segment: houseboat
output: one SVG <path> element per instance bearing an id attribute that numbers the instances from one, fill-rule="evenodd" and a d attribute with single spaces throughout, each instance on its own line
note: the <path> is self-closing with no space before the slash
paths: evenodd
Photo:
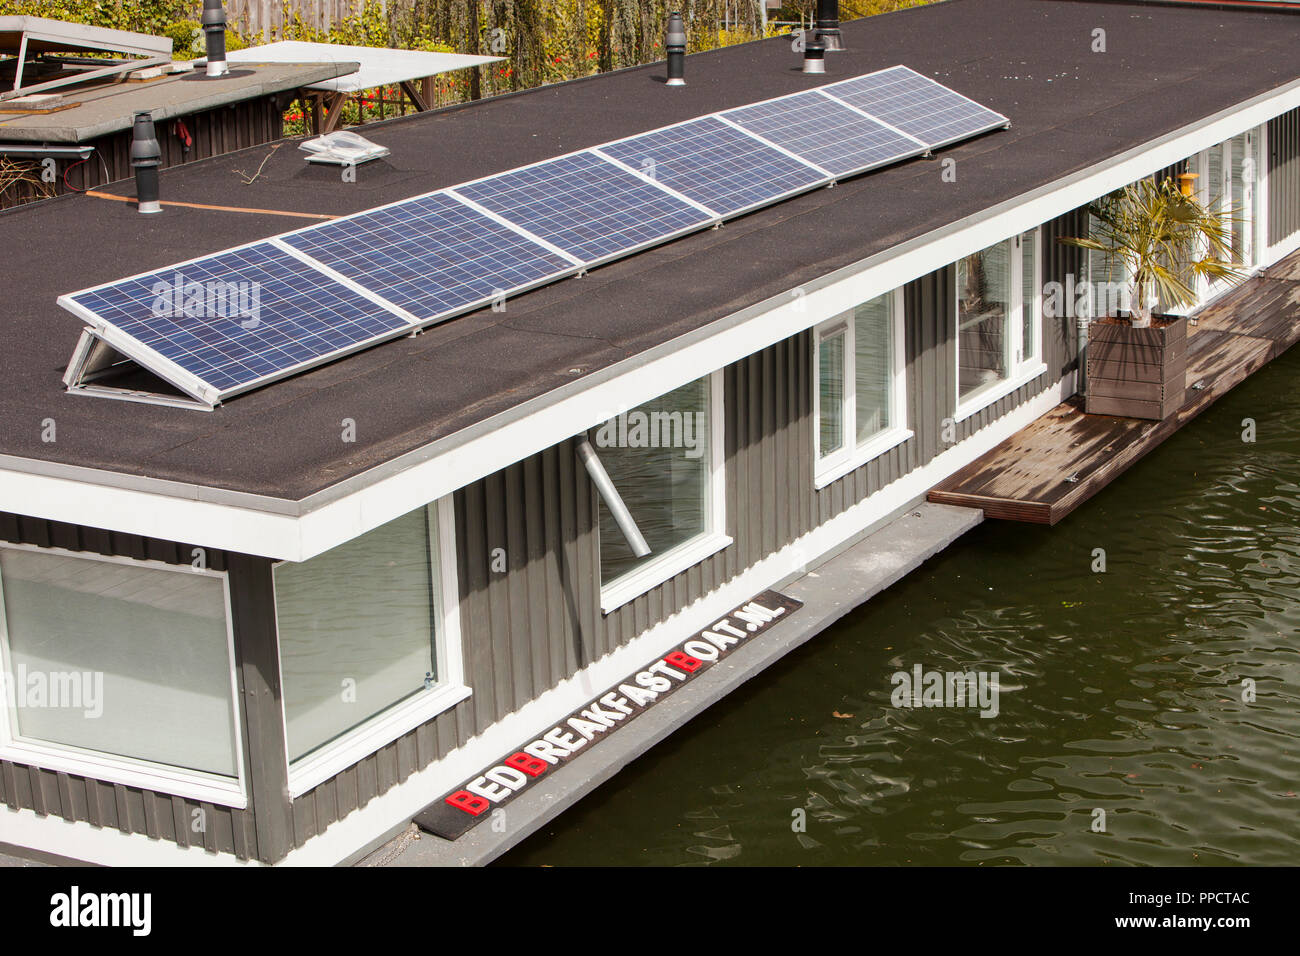
<path id="1" fill-rule="evenodd" d="M 684 57 L 671 85 L 663 62 L 364 127 L 387 158 L 347 167 L 306 164 L 297 148 L 259 148 L 162 171 L 160 215 L 97 197 L 67 196 L 0 214 L 6 273 L 0 427 L 0 851 L 60 860 L 142 865 L 335 865 L 407 851 L 414 820 L 429 861 L 486 862 L 698 712 L 673 704 L 705 681 L 714 700 L 790 646 L 789 633 L 827 613 L 792 589 L 813 567 L 890 529 L 904 551 L 931 490 L 1078 393 L 1082 316 L 1045 292 L 1109 282 L 1109 265 L 1059 239 L 1089 234 L 1089 203 L 1135 181 L 1188 174 L 1201 201 L 1231 212 L 1233 250 L 1248 271 L 1266 270 L 1300 248 L 1300 14 L 1279 6 L 1032 0 L 955 0 L 841 24 L 833 42 L 777 38 Z M 131 182 L 103 187 L 130 199 Z"/>

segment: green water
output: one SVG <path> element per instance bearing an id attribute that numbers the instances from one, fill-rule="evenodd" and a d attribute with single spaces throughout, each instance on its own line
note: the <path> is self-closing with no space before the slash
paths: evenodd
<path id="1" fill-rule="evenodd" d="M 990 522 L 723 701 L 501 860 L 504 864 L 742 865 L 907 864 L 1223 865 L 1300 863 L 1300 389 L 1300 349 L 1295 349 L 1243 384 L 1056 528 Z M 919 664 L 926 670 L 999 672 L 1000 712 L 992 719 L 968 709 L 892 707 L 890 676 Z M 1241 441 L 1245 417 L 1256 422 L 1257 442 Z M 1097 547 L 1106 551 L 1106 573 L 1091 570 Z M 796 833 L 792 811 L 805 810 L 806 831 Z M 1255 681 L 1256 699 L 1243 701 L 1244 679 Z"/>

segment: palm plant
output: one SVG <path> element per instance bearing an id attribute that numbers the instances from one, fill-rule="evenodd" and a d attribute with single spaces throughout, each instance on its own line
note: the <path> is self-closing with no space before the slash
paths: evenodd
<path id="1" fill-rule="evenodd" d="M 1240 282 L 1247 274 L 1232 258 L 1231 218 L 1208 210 L 1193 197 L 1183 195 L 1171 178 L 1158 184 L 1146 178 L 1109 194 L 1091 205 L 1091 212 L 1100 224 L 1095 237 L 1063 237 L 1060 242 L 1104 253 L 1111 262 L 1123 262 L 1128 268 L 1133 328 L 1150 327 L 1153 302 L 1162 301 L 1171 307 L 1190 306 L 1198 300 L 1192 284 L 1200 277 L 1215 281 Z"/>

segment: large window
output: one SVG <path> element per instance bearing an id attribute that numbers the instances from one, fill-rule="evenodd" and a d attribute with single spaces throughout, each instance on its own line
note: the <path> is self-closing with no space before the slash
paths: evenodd
<path id="1" fill-rule="evenodd" d="M 816 328 L 816 482 L 819 488 L 910 437 L 906 428 L 902 294 L 901 288 L 864 303 Z"/>
<path id="2" fill-rule="evenodd" d="M 439 525 L 450 523 L 450 508 L 423 507 L 303 563 L 281 563 L 274 571 L 283 697 L 292 789 L 299 793 L 467 696 L 463 683 L 455 613 L 451 544 L 440 545 Z"/>
<path id="3" fill-rule="evenodd" d="M 682 386 L 593 428 L 591 441 L 599 461 L 650 552 L 639 557 L 603 497 L 599 506 L 601 605 L 607 612 L 725 546 L 721 422 L 721 372 Z"/>
<path id="4" fill-rule="evenodd" d="M 957 411 L 959 419 L 973 413 L 1043 371 L 1041 356 L 1041 321 L 1039 261 L 1037 229 L 993 245 L 958 261 L 956 270 L 957 330 Z"/>
<path id="5" fill-rule="evenodd" d="M 0 555 L 0 755 L 21 762 L 230 805 L 244 805 L 238 725 L 234 703 L 234 669 L 225 574 L 153 562 L 100 558 L 54 550 L 3 546 Z"/>

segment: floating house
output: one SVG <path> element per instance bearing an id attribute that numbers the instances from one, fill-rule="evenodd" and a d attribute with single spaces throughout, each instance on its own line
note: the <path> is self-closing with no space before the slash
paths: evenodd
<path id="1" fill-rule="evenodd" d="M 1203 200 L 1233 210 L 1234 249 L 1254 273 L 1289 263 L 1300 242 L 1300 16 L 1289 10 L 1162 3 L 957 0 L 842 24 L 819 73 L 803 71 L 823 44 L 774 39 L 686 57 L 683 85 L 667 85 L 661 63 L 365 127 L 388 158 L 345 168 L 306 164 L 297 149 L 258 149 L 162 171 L 163 213 L 142 216 L 132 204 L 73 195 L 0 214 L 6 273 L 0 408 L 0 650 L 7 698 L 0 710 L 0 849 L 61 859 L 132 864 L 333 864 L 359 861 L 418 823 L 428 861 L 489 860 L 684 721 L 790 645 L 789 634 L 831 614 L 798 582 L 838 554 L 931 553 L 929 494 L 1060 409 L 1080 391 L 1080 319 L 1052 293 L 1107 281 L 1108 266 L 1057 239 L 1089 233 L 1088 203 L 1140 178 L 1193 172 Z M 1233 293 L 1203 288 L 1207 305 Z M 232 167 L 262 171 L 247 185 Z"/>

